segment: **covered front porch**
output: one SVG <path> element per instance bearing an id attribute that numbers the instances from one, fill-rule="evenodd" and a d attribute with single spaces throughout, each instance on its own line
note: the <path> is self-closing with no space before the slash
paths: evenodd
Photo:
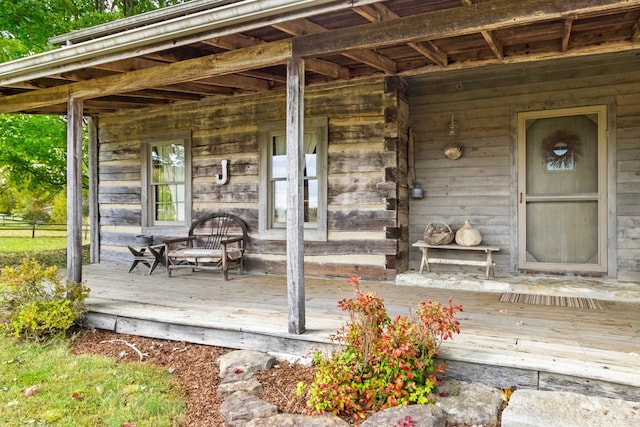
<path id="1" fill-rule="evenodd" d="M 536 277 L 483 279 L 485 275 L 432 273 L 419 274 L 411 272 L 399 276 L 395 282 L 362 282 L 361 287 L 365 292 L 374 291 L 383 298 L 391 316 L 412 313 L 419 300 L 434 300 L 445 303 L 451 295 L 454 304 L 463 304 L 461 334 L 442 346 L 441 355 L 448 363 L 448 377 L 482 382 L 493 386 L 572 391 L 640 401 L 640 347 L 640 284 L 595 279 Z M 306 356 L 313 350 L 330 347 L 329 337 L 348 320 L 336 305 L 340 299 L 353 296 L 353 289 L 346 279 L 305 278 L 306 332 L 299 335 L 287 333 L 287 285 L 285 276 L 230 274 L 230 281 L 224 281 L 219 273 L 183 271 L 168 279 L 161 269 L 150 275 L 141 267 L 128 274 L 126 265 L 108 264 L 93 264 L 82 267 L 84 280 L 91 289 L 87 319 L 92 326 L 123 333 L 242 349 L 252 349 L 290 355 Z M 591 298 L 600 308 L 579 308 L 500 302 L 502 292 Z"/>

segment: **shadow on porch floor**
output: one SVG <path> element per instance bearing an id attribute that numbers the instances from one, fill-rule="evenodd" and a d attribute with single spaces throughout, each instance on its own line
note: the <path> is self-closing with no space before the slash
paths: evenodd
<path id="1" fill-rule="evenodd" d="M 608 301 L 635 302 L 640 303 L 640 283 L 607 279 L 537 275 L 533 276 L 498 276 L 488 279 L 481 274 L 428 272 L 421 274 L 413 269 L 405 273 L 398 274 L 395 282 L 399 285 L 418 286 L 430 288 L 460 290 L 479 292 L 490 292 L 499 293 L 506 292 L 591 298 Z"/>

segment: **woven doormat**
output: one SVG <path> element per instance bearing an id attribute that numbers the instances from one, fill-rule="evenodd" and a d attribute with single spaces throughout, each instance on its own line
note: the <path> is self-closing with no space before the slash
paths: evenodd
<path id="1" fill-rule="evenodd" d="M 599 301 L 591 298 L 557 296 L 515 293 L 503 293 L 500 297 L 500 302 L 519 304 L 527 304 L 551 306 L 587 309 L 603 309 Z"/>

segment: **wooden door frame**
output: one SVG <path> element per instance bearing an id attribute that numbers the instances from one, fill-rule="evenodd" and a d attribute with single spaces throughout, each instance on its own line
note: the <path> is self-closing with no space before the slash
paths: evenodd
<path id="1" fill-rule="evenodd" d="M 516 254 L 514 258 L 516 271 L 530 270 L 537 271 L 577 272 L 610 274 L 611 254 L 608 250 L 611 231 L 610 221 L 611 191 L 615 191 L 615 187 L 611 185 L 612 176 L 610 172 L 612 164 L 610 160 L 611 148 L 608 140 L 610 124 L 609 118 L 613 112 L 608 108 L 607 102 L 581 106 L 521 111 L 515 112 L 516 149 L 515 162 L 516 167 L 515 176 L 515 206 Z M 525 122 L 527 119 L 560 117 L 580 114 L 597 114 L 598 120 L 598 243 L 599 262 L 595 264 L 530 263 L 526 261 L 526 230 L 526 201 L 521 197 L 526 191 L 526 177 L 524 173 L 526 164 L 525 146 L 526 134 Z"/>

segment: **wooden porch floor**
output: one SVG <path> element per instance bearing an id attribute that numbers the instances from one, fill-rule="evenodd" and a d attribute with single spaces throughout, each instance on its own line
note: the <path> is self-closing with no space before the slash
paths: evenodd
<path id="1" fill-rule="evenodd" d="M 640 401 L 640 298 L 631 298 L 631 302 L 616 301 L 602 293 L 601 310 L 567 308 L 499 302 L 500 291 L 468 291 L 472 279 L 466 278 L 464 290 L 418 286 L 385 282 L 362 282 L 363 291 L 375 291 L 383 298 L 391 316 L 413 312 L 418 301 L 431 299 L 445 303 L 451 295 L 454 304 L 463 304 L 461 334 L 441 346 L 441 356 L 448 361 L 448 377 L 482 382 L 497 387 L 517 386 L 522 388 L 561 389 Z M 301 335 L 288 334 L 286 277 L 230 274 L 230 280 L 225 282 L 217 272 L 176 272 L 169 279 L 160 268 L 152 275 L 145 274 L 145 269 L 139 268 L 128 274 L 126 265 L 94 264 L 83 267 L 83 279 L 91 289 L 87 319 L 94 327 L 130 334 L 243 349 L 251 349 L 286 354 L 307 355 L 310 349 L 330 347 L 328 336 L 342 326 L 346 318 L 337 306 L 339 299 L 353 296 L 353 290 L 346 279 L 305 278 L 307 332 Z"/>

